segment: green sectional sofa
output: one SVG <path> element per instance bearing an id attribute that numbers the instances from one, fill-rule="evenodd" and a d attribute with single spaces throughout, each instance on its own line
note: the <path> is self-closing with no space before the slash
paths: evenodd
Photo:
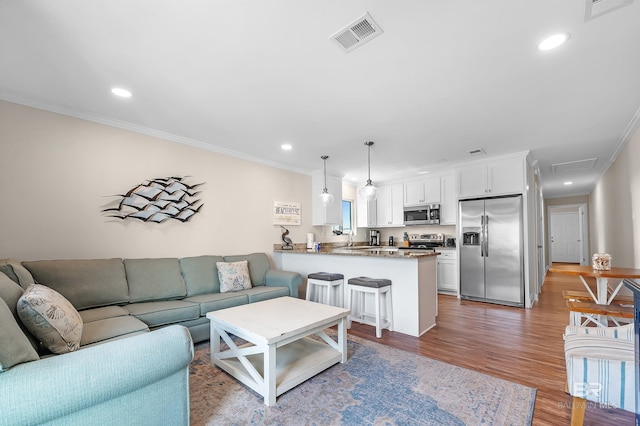
<path id="1" fill-rule="evenodd" d="M 10 277 L 25 289 L 33 282 L 44 285 L 60 293 L 78 310 L 83 320 L 82 347 L 123 337 L 142 333 L 172 324 L 182 325 L 188 328 L 195 343 L 209 339 L 209 321 L 205 316 L 207 312 L 282 296 L 298 297 L 298 288 L 303 278 L 297 273 L 272 269 L 269 259 L 264 252 L 245 255 L 225 256 L 204 255 L 195 257 L 175 258 L 58 260 L 25 261 L 21 263 L 6 261 L 4 267 L 0 266 L 0 272 L 9 272 Z M 220 262 L 236 262 L 247 260 L 252 287 L 246 290 L 221 293 L 216 264 Z"/>
<path id="2" fill-rule="evenodd" d="M 283 296 L 297 297 L 302 278 L 298 273 L 273 270 L 266 253 L 233 256 L 203 256 L 180 258 L 48 260 L 20 262 L 0 259 L 0 395 L 0 424 L 141 424 L 146 423 L 189 424 L 188 386 L 188 366 L 193 357 L 193 343 L 209 339 L 209 321 L 206 312 Z M 55 290 L 62 297 L 83 327 L 78 350 L 53 356 L 22 322 L 24 300 L 30 286 Z M 238 262 L 247 260 L 251 286 L 238 291 L 222 292 L 216 262 Z"/>

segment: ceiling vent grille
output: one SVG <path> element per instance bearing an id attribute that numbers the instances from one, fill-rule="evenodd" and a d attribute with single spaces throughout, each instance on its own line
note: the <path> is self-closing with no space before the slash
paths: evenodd
<path id="1" fill-rule="evenodd" d="M 593 169 L 597 162 L 597 158 L 591 158 L 589 159 L 572 161 L 570 162 L 556 163 L 551 165 L 551 172 L 558 174 L 577 172 Z"/>
<path id="2" fill-rule="evenodd" d="M 481 155 L 486 154 L 485 150 L 482 148 L 477 148 L 479 149 L 474 149 L 469 151 L 469 154 L 473 156 L 476 155 Z"/>
<path id="3" fill-rule="evenodd" d="M 634 0 L 586 0 L 585 17 L 585 21 L 595 18 L 604 14 L 622 7 L 630 5 Z"/>
<path id="4" fill-rule="evenodd" d="M 382 34 L 383 32 L 379 25 L 374 21 L 370 15 L 367 12 L 366 14 L 354 21 L 337 32 L 330 37 L 332 39 L 345 50 L 345 54 L 357 48 L 365 43 Z"/>

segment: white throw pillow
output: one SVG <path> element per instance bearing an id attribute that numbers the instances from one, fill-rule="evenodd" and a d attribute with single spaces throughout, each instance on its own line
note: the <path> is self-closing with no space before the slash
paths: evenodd
<path id="1" fill-rule="evenodd" d="M 239 291 L 252 288 L 252 284 L 250 278 L 248 267 L 248 263 L 245 259 L 244 261 L 232 262 L 216 262 L 220 284 L 220 293 Z"/>
<path id="2" fill-rule="evenodd" d="M 79 349 L 82 335 L 83 323 L 80 315 L 70 302 L 59 293 L 48 287 L 38 284 L 31 284 L 19 299 L 17 305 L 17 313 L 26 328 L 50 351 L 57 354 L 67 353 Z"/>

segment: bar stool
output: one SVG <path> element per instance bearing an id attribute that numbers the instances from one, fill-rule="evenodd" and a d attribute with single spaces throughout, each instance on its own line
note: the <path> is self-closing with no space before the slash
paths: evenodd
<path id="1" fill-rule="evenodd" d="M 376 327 L 376 337 L 380 338 L 382 334 L 382 329 L 386 328 L 392 331 L 392 311 L 391 280 L 387 279 L 378 279 L 366 277 L 357 277 L 348 280 L 348 305 L 351 310 L 351 314 L 347 318 L 347 328 L 351 328 L 351 321 L 355 321 L 364 324 L 371 325 Z M 375 315 L 364 313 L 365 301 L 365 294 L 374 294 L 375 302 Z M 381 306 L 381 299 L 384 294 L 386 305 L 386 317 L 382 319 Z M 359 312 L 355 309 L 356 299 L 359 294 Z M 365 319 L 367 317 L 375 317 L 373 321 Z"/>
<path id="2" fill-rule="evenodd" d="M 343 307 L 343 289 L 342 289 L 344 277 L 342 274 L 336 273 L 318 272 L 309 274 L 308 277 L 306 295 L 306 300 L 311 300 L 311 294 L 314 287 L 316 290 L 324 288 L 326 289 L 323 300 L 319 302 L 321 303 Z M 335 294 L 335 293 L 337 293 L 337 298 Z"/>

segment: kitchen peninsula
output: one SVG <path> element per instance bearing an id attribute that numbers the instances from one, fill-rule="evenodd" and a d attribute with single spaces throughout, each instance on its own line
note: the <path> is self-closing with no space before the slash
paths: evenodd
<path id="1" fill-rule="evenodd" d="M 437 305 L 437 270 L 436 261 L 438 252 L 400 250 L 396 247 L 372 247 L 366 246 L 344 247 L 324 247 L 319 251 L 306 249 L 304 245 L 296 244 L 293 250 L 281 250 L 278 246 L 274 246 L 273 258 L 277 268 L 300 273 L 305 278 L 309 273 L 320 272 L 340 273 L 344 275 L 344 300 L 347 301 L 347 279 L 362 276 L 391 279 L 392 285 L 393 331 L 417 337 L 423 334 L 436 325 Z M 365 300 L 366 312 L 373 312 L 373 297 Z"/>

